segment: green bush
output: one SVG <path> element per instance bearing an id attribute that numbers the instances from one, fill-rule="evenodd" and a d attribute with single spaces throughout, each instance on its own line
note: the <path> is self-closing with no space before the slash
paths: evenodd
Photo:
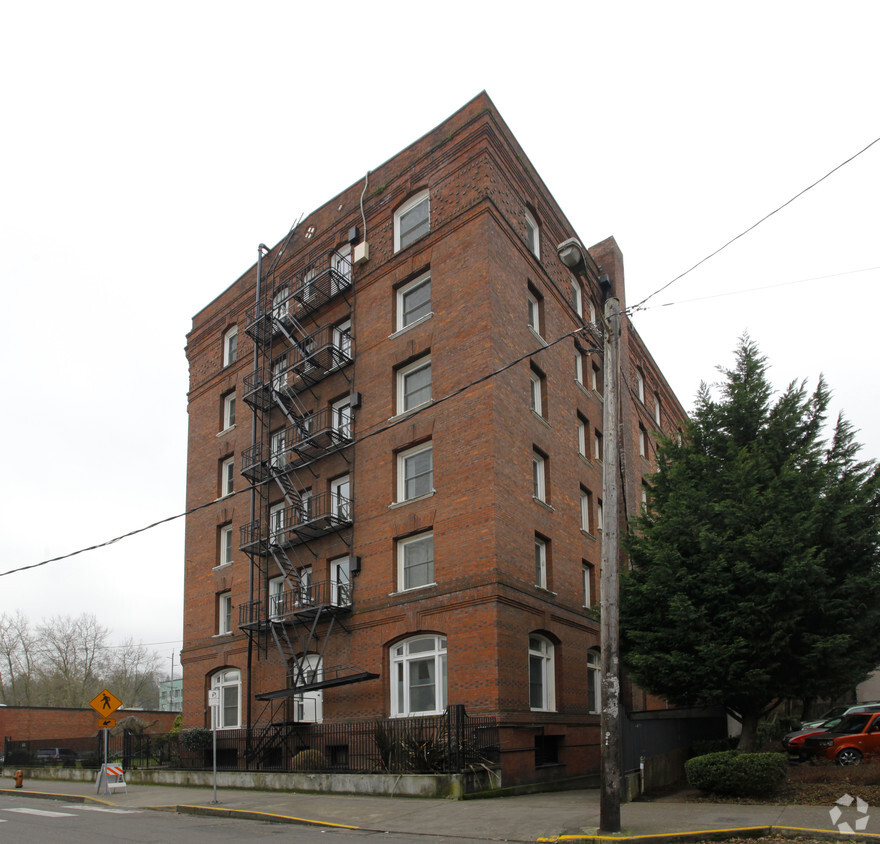
<path id="1" fill-rule="evenodd" d="M 740 797 L 765 794 L 775 791 L 786 778 L 788 767 L 786 755 L 777 753 L 740 753 L 734 749 L 696 757 L 687 761 L 685 765 L 685 772 L 689 784 L 703 792 Z"/>
<path id="2" fill-rule="evenodd" d="M 187 750 L 196 751 L 209 747 L 212 743 L 212 731 L 204 728 L 193 728 L 180 732 L 180 742 Z"/>

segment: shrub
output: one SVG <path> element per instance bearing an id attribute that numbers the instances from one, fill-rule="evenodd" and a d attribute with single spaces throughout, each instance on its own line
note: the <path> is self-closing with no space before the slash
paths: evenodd
<path id="1" fill-rule="evenodd" d="M 306 749 L 297 753 L 291 760 L 291 770 L 300 772 L 325 770 L 329 766 L 326 757 L 319 751 L 312 749 Z"/>
<path id="2" fill-rule="evenodd" d="M 187 750 L 196 751 L 209 747 L 212 742 L 212 734 L 210 730 L 203 728 L 194 728 L 180 732 L 180 742 Z"/>
<path id="3" fill-rule="evenodd" d="M 788 766 L 786 756 L 778 753 L 740 753 L 734 749 L 696 757 L 686 762 L 685 771 L 689 784 L 705 792 L 733 796 L 748 796 L 764 794 L 774 791 L 786 779 Z"/>

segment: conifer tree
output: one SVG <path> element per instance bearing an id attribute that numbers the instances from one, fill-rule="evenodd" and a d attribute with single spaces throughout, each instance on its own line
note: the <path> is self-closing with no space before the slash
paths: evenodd
<path id="1" fill-rule="evenodd" d="M 741 339 L 734 368 L 725 371 L 718 401 L 704 383 L 699 390 L 695 411 L 680 442 L 664 438 L 657 449 L 658 471 L 649 482 L 649 506 L 625 541 L 633 565 L 621 579 L 621 639 L 625 664 L 636 683 L 675 704 L 722 705 L 744 724 L 739 748 L 754 749 L 758 720 L 784 699 L 834 695 L 852 688 L 880 663 L 880 471 L 874 462 L 859 462 L 852 426 L 840 417 L 829 444 L 823 438 L 829 392 L 822 378 L 811 394 L 804 383 L 793 382 L 774 402 L 765 359 L 747 336 Z"/>

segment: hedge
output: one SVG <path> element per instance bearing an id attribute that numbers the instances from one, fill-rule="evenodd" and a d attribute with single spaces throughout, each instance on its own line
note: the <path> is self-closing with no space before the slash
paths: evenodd
<path id="1" fill-rule="evenodd" d="M 685 771 L 688 783 L 704 792 L 724 795 L 741 796 L 761 795 L 775 791 L 787 777 L 788 765 L 786 755 L 779 753 L 741 753 L 735 750 L 729 750 L 696 757 L 685 762 Z"/>

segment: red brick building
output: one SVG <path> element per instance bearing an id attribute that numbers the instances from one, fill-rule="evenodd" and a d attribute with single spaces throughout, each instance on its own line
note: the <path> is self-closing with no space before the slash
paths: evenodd
<path id="1" fill-rule="evenodd" d="M 602 366 L 600 316 L 606 294 L 601 273 L 625 308 L 622 255 L 612 238 L 591 248 L 587 276 L 576 277 L 559 261 L 556 246 L 576 234 L 485 92 L 433 130 L 303 219 L 282 243 L 260 251 L 259 262 L 195 316 L 187 347 L 191 375 L 187 509 L 199 508 L 187 518 L 183 725 L 209 725 L 209 692 L 220 692 L 223 727 L 260 726 L 279 721 L 348 721 L 439 713 L 452 703 L 497 718 L 503 727 L 504 784 L 598 770 L 598 624 L 589 608 L 597 604 L 602 520 Z M 684 412 L 628 320 L 622 337 L 622 442 L 626 512 L 641 507 L 641 476 L 652 468 L 654 431 L 674 432 Z M 629 706 L 645 709 L 648 701 L 629 690 Z"/>

